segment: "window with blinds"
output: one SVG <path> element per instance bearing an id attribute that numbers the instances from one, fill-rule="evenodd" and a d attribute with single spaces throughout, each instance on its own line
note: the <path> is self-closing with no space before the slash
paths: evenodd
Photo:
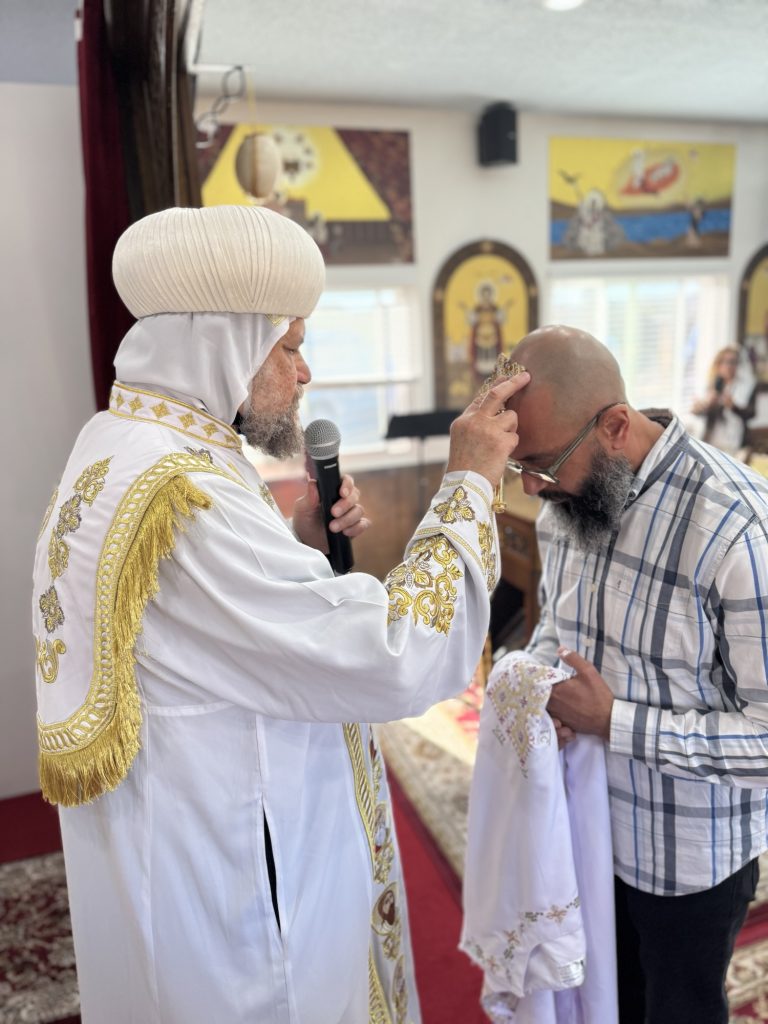
<path id="1" fill-rule="evenodd" d="M 694 399 L 705 389 L 709 368 L 715 353 L 729 343 L 728 328 L 729 287 L 726 275 L 710 275 L 559 278 L 550 281 L 549 322 L 567 324 L 584 329 L 606 344 L 619 363 L 627 386 L 629 402 L 637 408 L 666 407 L 686 418 Z"/>
<path id="2" fill-rule="evenodd" d="M 339 427 L 345 451 L 376 448 L 382 444 L 392 414 L 407 412 L 418 404 L 418 388 L 422 374 L 419 347 L 416 341 L 416 300 L 411 288 L 327 290 L 306 325 L 305 343 L 302 350 L 312 372 L 312 382 L 302 402 L 301 417 L 305 424 L 319 417 L 331 420 Z"/>

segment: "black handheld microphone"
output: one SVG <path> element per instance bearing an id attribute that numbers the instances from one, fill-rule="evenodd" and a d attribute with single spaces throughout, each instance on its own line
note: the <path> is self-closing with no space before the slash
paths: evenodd
<path id="1" fill-rule="evenodd" d="M 338 455 L 340 444 L 340 432 L 334 423 L 325 419 L 317 419 L 308 425 L 304 432 L 306 450 L 315 467 L 319 495 L 323 509 L 329 548 L 328 558 L 332 568 L 337 575 L 346 573 L 354 566 L 350 539 L 341 533 L 332 532 L 327 528 L 332 519 L 331 508 L 340 497 L 341 475 L 339 469 Z"/>

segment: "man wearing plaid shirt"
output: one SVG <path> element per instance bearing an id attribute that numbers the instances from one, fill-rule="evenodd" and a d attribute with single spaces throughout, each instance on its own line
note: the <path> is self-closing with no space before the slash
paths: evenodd
<path id="1" fill-rule="evenodd" d="M 542 616 L 527 650 L 543 664 L 561 661 L 576 671 L 573 678 L 555 687 L 548 706 L 562 743 L 579 732 L 603 736 L 606 746 L 614 854 L 621 1024 L 728 1024 L 724 982 L 733 944 L 757 885 L 757 856 L 767 848 L 768 736 L 768 482 L 719 451 L 690 437 L 672 412 L 635 410 L 628 404 L 619 368 L 607 348 L 589 335 L 568 327 L 545 327 L 529 335 L 515 348 L 515 358 L 531 372 L 531 383 L 508 403 L 518 412 L 520 442 L 510 466 L 521 473 L 525 491 L 546 500 L 537 525 L 542 561 Z"/>

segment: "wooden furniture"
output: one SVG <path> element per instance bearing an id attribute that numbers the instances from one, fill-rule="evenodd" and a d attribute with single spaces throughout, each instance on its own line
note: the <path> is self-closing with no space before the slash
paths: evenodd
<path id="1" fill-rule="evenodd" d="M 537 593 L 541 567 L 535 533 L 535 522 L 541 503 L 539 498 L 526 495 L 519 477 L 511 479 L 507 477 L 504 495 L 507 511 L 497 514 L 501 554 L 501 574 L 503 579 L 523 593 L 526 641 L 530 636 L 538 620 L 539 612 Z"/>

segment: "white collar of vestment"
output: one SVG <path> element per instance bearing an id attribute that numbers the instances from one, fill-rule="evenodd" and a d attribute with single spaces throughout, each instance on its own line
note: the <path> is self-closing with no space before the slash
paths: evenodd
<path id="1" fill-rule="evenodd" d="M 233 428 L 212 416 L 206 411 L 183 403 L 166 395 L 115 382 L 110 392 L 109 412 L 116 416 L 138 422 L 145 422 L 154 426 L 161 425 L 208 444 L 239 450 L 242 446 L 240 437 Z"/>

